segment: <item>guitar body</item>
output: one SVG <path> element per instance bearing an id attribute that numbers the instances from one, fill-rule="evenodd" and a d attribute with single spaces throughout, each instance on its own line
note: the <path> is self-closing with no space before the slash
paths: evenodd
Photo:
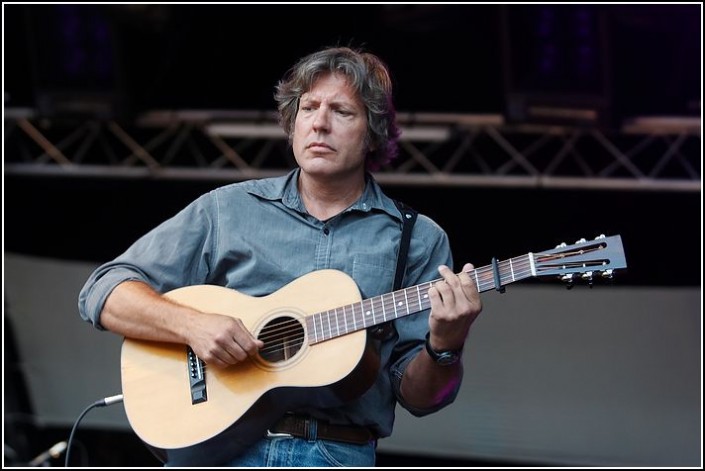
<path id="1" fill-rule="evenodd" d="M 172 300 L 205 312 L 217 313 L 239 318 L 256 337 L 269 336 L 285 327 L 291 334 L 278 340 L 277 354 L 259 357 L 228 368 L 204 368 L 205 392 L 194 395 L 189 377 L 191 365 L 185 345 L 126 339 L 123 344 L 121 361 L 124 404 L 131 427 L 159 458 L 171 465 L 214 465 L 236 455 L 263 436 L 268 428 L 289 410 L 304 406 L 330 407 L 339 405 L 360 395 L 373 384 L 379 364 L 378 355 L 364 329 L 310 346 L 305 317 L 311 314 L 335 308 L 341 304 L 360 302 L 360 293 L 354 281 L 344 273 L 333 270 L 320 270 L 301 277 L 271 295 L 258 298 L 245 295 L 231 289 L 208 285 L 184 287 L 165 294 Z M 203 393 L 207 399 L 193 401 Z"/>

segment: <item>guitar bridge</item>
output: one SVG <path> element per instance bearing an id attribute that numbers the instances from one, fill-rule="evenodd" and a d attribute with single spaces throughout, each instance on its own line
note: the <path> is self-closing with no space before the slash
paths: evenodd
<path id="1" fill-rule="evenodd" d="M 207 392 L 205 376 L 205 367 L 203 361 L 195 354 L 191 348 L 187 346 L 187 362 L 190 387 L 190 391 L 192 404 L 202 403 L 207 401 Z"/>

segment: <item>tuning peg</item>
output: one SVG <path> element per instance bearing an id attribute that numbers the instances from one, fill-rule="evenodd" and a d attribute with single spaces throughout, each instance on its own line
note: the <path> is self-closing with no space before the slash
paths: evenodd
<path id="1" fill-rule="evenodd" d="M 592 288 L 594 280 L 593 279 L 593 271 L 588 271 L 581 275 L 581 278 L 586 281 L 587 281 L 589 287 Z"/>
<path id="2" fill-rule="evenodd" d="M 560 277 L 561 281 L 565 282 L 566 284 L 566 288 L 569 290 L 573 288 L 574 284 L 574 275 L 573 273 L 569 273 L 564 275 Z"/>
<path id="3" fill-rule="evenodd" d="M 554 248 L 559 249 L 562 248 L 567 247 L 567 244 L 564 242 L 561 243 Z"/>
<path id="4" fill-rule="evenodd" d="M 595 240 L 605 239 L 606 238 L 605 234 L 600 234 L 599 236 L 595 237 Z"/>
<path id="5" fill-rule="evenodd" d="M 609 269 L 602 271 L 601 276 L 604 278 L 608 279 L 612 279 L 613 277 L 613 269 Z"/>
<path id="6" fill-rule="evenodd" d="M 585 243 L 588 241 L 584 238 L 582 238 L 578 240 L 574 243 L 577 244 Z"/>

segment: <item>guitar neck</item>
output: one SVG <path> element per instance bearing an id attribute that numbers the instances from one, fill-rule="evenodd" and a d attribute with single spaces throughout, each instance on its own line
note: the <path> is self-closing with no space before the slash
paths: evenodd
<path id="1" fill-rule="evenodd" d="M 444 280 L 440 278 L 425 283 L 366 299 L 362 301 L 309 315 L 306 319 L 310 345 L 321 342 L 413 314 L 430 308 L 429 289 L 435 284 Z M 533 276 L 535 272 L 533 254 L 529 253 L 490 265 L 471 270 L 468 273 L 476 285 L 478 292 L 488 291 Z"/>

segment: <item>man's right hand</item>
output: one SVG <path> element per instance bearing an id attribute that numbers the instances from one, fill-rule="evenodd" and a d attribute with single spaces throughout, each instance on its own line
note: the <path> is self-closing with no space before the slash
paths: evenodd
<path id="1" fill-rule="evenodd" d="M 199 358 L 209 365 L 224 367 L 236 364 L 245 360 L 249 357 L 256 355 L 258 351 L 265 344 L 260 340 L 255 338 L 246 328 L 241 320 L 226 315 L 205 313 L 194 313 L 189 320 L 189 326 L 188 343 Z"/>

